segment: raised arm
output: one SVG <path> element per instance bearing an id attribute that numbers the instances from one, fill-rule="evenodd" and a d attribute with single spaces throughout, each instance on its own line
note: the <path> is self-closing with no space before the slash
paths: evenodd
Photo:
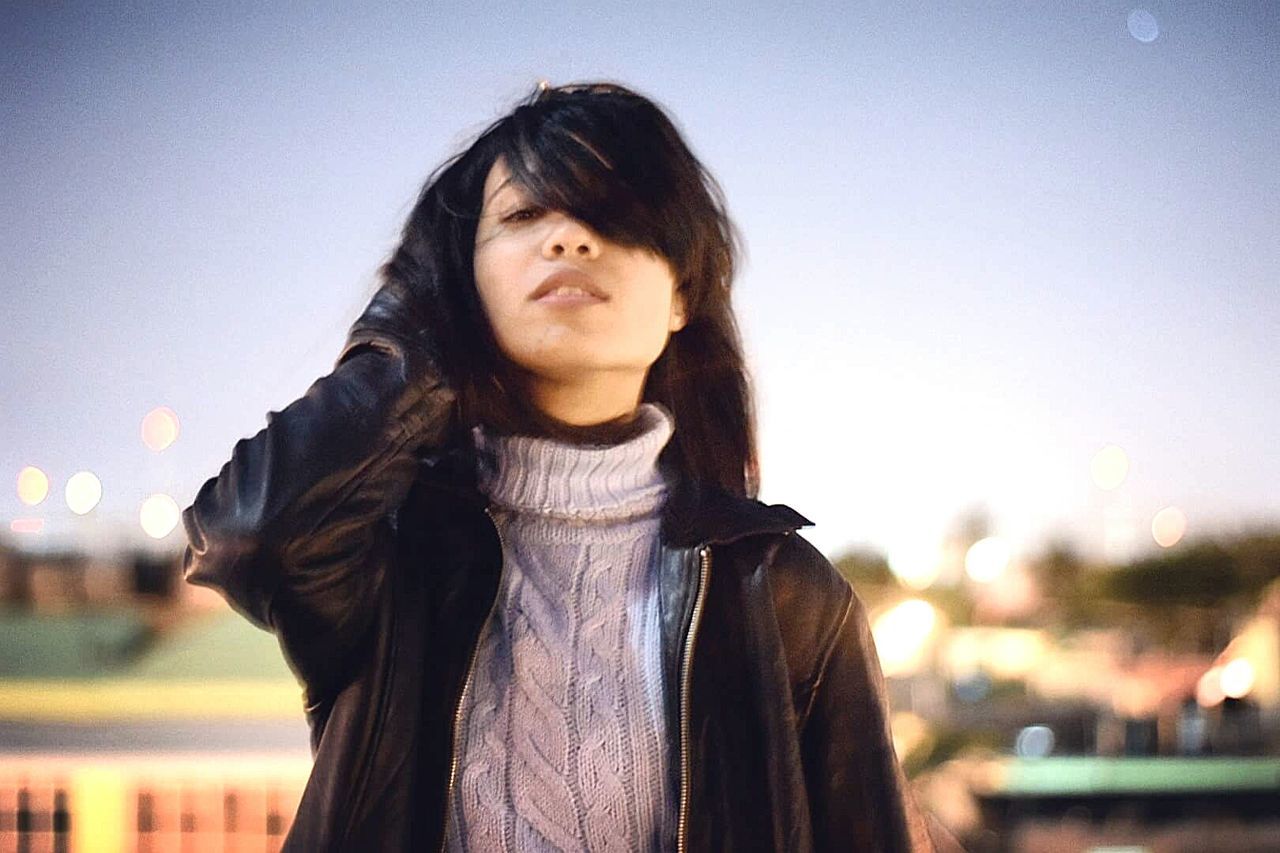
<path id="1" fill-rule="evenodd" d="M 267 413 L 267 426 L 252 437 L 236 442 L 231 459 L 202 488 L 182 516 L 189 542 L 184 554 L 184 575 L 189 582 L 217 589 L 233 606 L 258 625 L 276 632 L 289 663 L 314 695 L 328 691 L 346 670 L 371 624 L 376 599 L 385 580 L 392 543 L 390 517 L 406 495 L 416 476 L 415 449 L 441 443 L 453 423 L 456 395 L 441 378 L 425 341 L 388 331 L 404 308 L 404 295 L 397 285 L 385 284 L 353 326 L 333 372 L 315 381 L 302 397 L 279 412 Z"/>

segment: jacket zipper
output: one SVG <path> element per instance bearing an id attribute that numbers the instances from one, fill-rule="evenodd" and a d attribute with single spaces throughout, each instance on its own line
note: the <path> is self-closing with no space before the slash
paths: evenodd
<path id="1" fill-rule="evenodd" d="M 479 630 L 471 651 L 464 683 L 454 710 L 451 740 L 451 758 L 449 775 L 444 802 L 444 812 L 439 853 L 445 853 L 447 842 L 452 800 L 459 760 L 458 740 L 461 716 L 473 677 L 473 672 L 479 648 L 480 641 L 497 605 L 497 601 L 501 594 L 506 565 L 505 556 L 505 544 L 501 531 L 493 517 L 492 513 L 487 506 L 484 511 L 489 518 L 499 539 L 501 559 L 497 588 L 488 613 Z"/>
<path id="2" fill-rule="evenodd" d="M 703 545 L 699 552 L 700 560 L 699 581 L 689 628 L 685 639 L 681 671 L 680 704 L 680 789 L 677 834 L 677 852 L 683 853 L 687 848 L 690 776 L 689 745 L 690 736 L 689 729 L 691 670 L 692 658 L 709 579 L 711 564 L 710 545 Z"/>

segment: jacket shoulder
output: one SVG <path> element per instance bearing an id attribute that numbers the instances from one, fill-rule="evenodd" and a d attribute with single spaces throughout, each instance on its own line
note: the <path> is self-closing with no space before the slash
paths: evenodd
<path id="1" fill-rule="evenodd" d="M 777 622 L 789 669 L 793 699 L 799 722 L 803 723 L 811 698 L 841 631 L 851 612 L 860 612 L 861 604 L 850 584 L 820 551 L 802 536 L 793 532 L 780 537 L 774 546 L 767 564 Z"/>
<path id="2" fill-rule="evenodd" d="M 820 551 L 798 532 L 790 532 L 779 537 L 768 563 L 770 576 L 776 586 L 782 585 L 790 596 L 802 596 L 799 604 L 812 612 L 814 605 L 829 604 L 843 612 L 853 591 L 849 583 Z"/>

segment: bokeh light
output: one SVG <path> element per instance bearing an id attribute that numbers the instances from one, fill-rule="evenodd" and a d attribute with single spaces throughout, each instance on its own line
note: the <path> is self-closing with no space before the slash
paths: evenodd
<path id="1" fill-rule="evenodd" d="M 33 466 L 26 466 L 19 471 L 17 478 L 17 491 L 19 499 L 25 504 L 31 506 L 39 505 L 47 496 L 49 491 L 49 480 L 46 474 L 40 469 Z"/>
<path id="2" fill-rule="evenodd" d="M 34 534 L 42 532 L 44 525 L 44 520 L 41 518 L 20 518 L 14 519 L 10 522 L 10 528 L 11 532 L 23 534 Z"/>
<path id="3" fill-rule="evenodd" d="M 1253 665 L 1246 658 L 1238 658 L 1231 661 L 1222 667 L 1220 678 L 1221 691 L 1227 698 L 1240 699 L 1247 695 L 1253 689 L 1256 679 L 1256 675 Z"/>
<path id="4" fill-rule="evenodd" d="M 153 494 L 143 502 L 140 512 L 140 521 L 142 528 L 147 535 L 155 539 L 162 539 L 171 533 L 177 525 L 180 519 L 180 510 L 175 500 L 167 494 Z"/>
<path id="5" fill-rule="evenodd" d="M 1036 629 L 1002 630 L 993 634 L 987 648 L 987 657 L 983 666 L 998 678 L 1013 680 L 1025 679 L 1043 663 L 1049 655 L 1048 642 L 1044 633 Z"/>
<path id="6" fill-rule="evenodd" d="M 1122 448 L 1114 444 L 1109 444 L 1100 449 L 1092 458 L 1090 466 L 1092 480 L 1097 487 L 1105 491 L 1112 491 L 1121 486 L 1127 476 L 1129 468 L 1129 461 L 1126 453 Z"/>
<path id="7" fill-rule="evenodd" d="M 899 756 L 905 756 L 920 748 L 929 744 L 933 741 L 932 728 L 928 722 L 918 715 L 908 711 L 899 711 L 891 715 L 890 725 L 895 753 Z"/>
<path id="8" fill-rule="evenodd" d="M 1053 731 L 1050 727 L 1043 725 L 1030 725 L 1021 729 L 1016 737 L 1015 744 L 1015 752 L 1019 757 L 1036 758 L 1041 758 L 1050 755 L 1055 745 L 1055 736 Z"/>
<path id="9" fill-rule="evenodd" d="M 921 666 L 938 620 L 937 612 L 932 605 L 920 599 L 908 599 L 897 604 L 876 618 L 873 625 L 873 633 L 883 672 L 887 676 L 906 674 L 915 671 Z"/>
<path id="10" fill-rule="evenodd" d="M 1214 666 L 1204 673 L 1197 682 L 1196 697 L 1198 704 L 1206 708 L 1212 707 L 1222 702 L 1225 697 L 1221 684 L 1222 667 Z"/>
<path id="11" fill-rule="evenodd" d="M 65 499 L 68 507 L 78 515 L 83 515 L 89 512 L 97 506 L 102 496 L 102 486 L 98 477 L 89 471 L 80 471 L 70 477 L 65 486 Z"/>
<path id="12" fill-rule="evenodd" d="M 150 449 L 156 452 L 163 451 L 174 443 L 179 435 L 180 427 L 177 415 L 173 410 L 165 406 L 161 406 L 153 409 L 144 416 L 141 425 L 141 433 L 144 444 Z"/>
<path id="13" fill-rule="evenodd" d="M 887 555 L 890 570 L 898 580 L 912 589 L 921 590 L 928 588 L 938 579 L 942 565 L 942 554 L 937 547 L 909 545 L 891 548 Z"/>
<path id="14" fill-rule="evenodd" d="M 991 536 L 973 543 L 966 552 L 964 563 L 966 572 L 973 581 L 980 583 L 989 583 L 1001 577 L 1007 571 L 1011 558 L 1011 551 L 1009 546 L 1001 537 Z"/>
<path id="15" fill-rule="evenodd" d="M 1159 25 L 1153 14 L 1143 9 L 1134 9 L 1129 14 L 1127 20 L 1128 29 L 1132 37 L 1143 43 L 1152 43 L 1159 37 Z"/>
<path id="16" fill-rule="evenodd" d="M 1171 506 L 1164 508 L 1157 512 L 1153 518 L 1151 527 L 1152 535 L 1158 545 L 1167 548 L 1177 544 L 1185 535 L 1187 528 L 1187 521 L 1185 516 L 1179 508 Z"/>

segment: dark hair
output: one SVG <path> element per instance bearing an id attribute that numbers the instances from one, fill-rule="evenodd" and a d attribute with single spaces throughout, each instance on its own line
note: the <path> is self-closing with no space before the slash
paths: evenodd
<path id="1" fill-rule="evenodd" d="M 687 325 L 674 334 L 648 374 L 642 399 L 663 405 L 673 414 L 676 428 L 662 460 L 691 482 L 754 498 L 758 485 L 754 413 L 738 328 L 731 307 L 730 288 L 741 241 L 726 211 L 720 187 L 690 150 L 671 120 L 653 101 L 619 84 L 591 83 L 552 87 L 543 83 L 508 114 L 492 123 L 465 149 L 442 164 L 429 176 L 404 226 L 401 243 L 379 271 L 384 284 L 403 286 L 412 315 L 400 319 L 424 332 L 447 379 L 460 393 L 462 424 L 535 424 L 547 431 L 525 403 L 503 392 L 501 378 L 509 369 L 498 348 L 475 287 L 472 255 L 486 177 L 499 157 L 534 204 L 568 213 L 614 243 L 650 250 L 669 261 L 685 300 Z"/>

